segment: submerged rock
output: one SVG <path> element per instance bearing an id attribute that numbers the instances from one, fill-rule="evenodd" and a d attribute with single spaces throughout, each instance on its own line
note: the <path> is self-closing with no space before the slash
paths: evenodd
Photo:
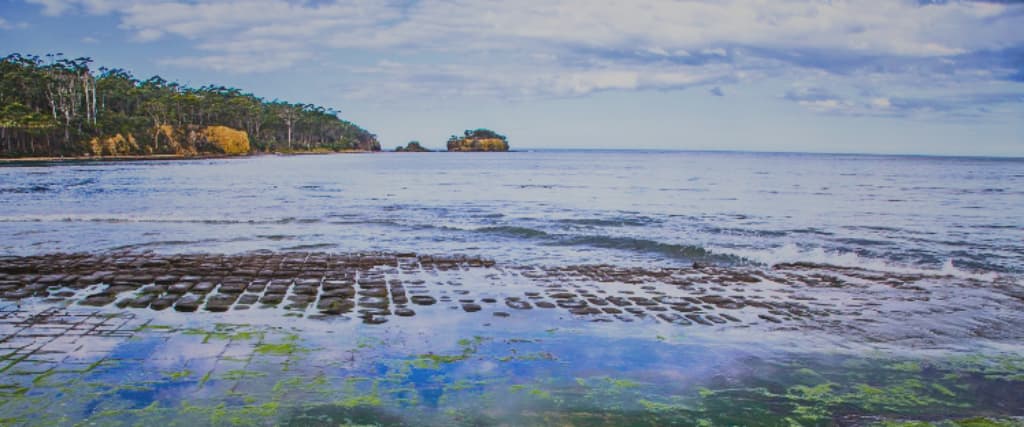
<path id="1" fill-rule="evenodd" d="M 92 306 L 104 306 L 111 303 L 115 300 L 115 296 L 111 294 L 98 294 L 96 295 L 91 295 L 82 300 L 79 304 L 83 305 Z"/>
<path id="2" fill-rule="evenodd" d="M 317 305 L 317 309 L 326 314 L 341 314 L 349 312 L 354 308 L 354 304 L 352 300 L 339 298 L 324 298 L 319 301 Z"/>
<path id="3" fill-rule="evenodd" d="M 512 298 L 508 298 L 505 302 L 508 307 L 515 309 L 523 310 L 532 308 L 532 306 L 529 302 L 516 299 Z"/>
<path id="4" fill-rule="evenodd" d="M 427 295 L 414 295 L 410 297 L 410 298 L 413 303 L 419 305 L 434 305 L 437 301 L 435 298 Z"/>
<path id="5" fill-rule="evenodd" d="M 261 302 L 264 309 L 285 303 L 288 315 L 327 318 L 355 311 L 373 325 L 390 316 L 414 316 L 408 305 L 424 306 L 421 314 L 455 316 L 481 311 L 486 304 L 499 317 L 535 307 L 556 318 L 582 317 L 586 320 L 634 322 L 645 320 L 679 325 L 694 324 L 761 328 L 766 330 L 807 328 L 824 329 L 834 334 L 872 340 L 917 339 L 922 327 L 938 331 L 927 340 L 952 339 L 965 336 L 1024 337 L 1020 314 L 1023 305 L 1015 284 L 1002 278 L 988 283 L 945 276 L 902 274 L 895 274 L 844 267 L 775 265 L 772 269 L 709 267 L 696 271 L 686 267 L 651 269 L 605 265 L 543 267 L 504 265 L 493 269 L 494 262 L 466 255 L 403 255 L 376 252 L 343 254 L 262 252 L 242 255 L 205 254 L 169 255 L 149 253 L 51 254 L 23 257 L 0 257 L 0 297 L 10 300 L 38 298 L 33 305 L 50 306 L 74 304 L 136 309 L 212 312 L 246 309 Z M 962 324 L 992 325 L 981 333 Z M 996 300 L 1000 310 L 990 309 Z"/>
<path id="6" fill-rule="evenodd" d="M 187 295 L 178 300 L 174 307 L 176 311 L 185 312 L 195 312 L 198 308 L 202 300 L 199 296 L 193 295 Z"/>

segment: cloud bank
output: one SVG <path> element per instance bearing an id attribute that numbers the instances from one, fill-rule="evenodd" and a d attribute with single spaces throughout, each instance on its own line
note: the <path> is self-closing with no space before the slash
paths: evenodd
<path id="1" fill-rule="evenodd" d="M 138 42 L 172 39 L 184 41 L 192 53 L 163 59 L 164 64 L 232 72 L 271 72 L 310 63 L 332 63 L 349 76 L 346 89 L 353 97 L 476 96 L 515 98 L 582 96 L 608 90 L 677 90 L 701 85 L 716 97 L 725 94 L 721 86 L 763 79 L 783 79 L 794 87 L 781 98 L 815 111 L 837 114 L 906 116 L 921 113 L 982 112 L 985 106 L 1020 102 L 1024 61 L 1024 5 L 1009 2 L 864 0 L 860 1 L 776 1 L 734 0 L 712 1 L 634 0 L 629 2 L 578 0 L 471 1 L 467 0 L 390 0 L 286 1 L 282 0 L 166 1 L 104 0 L 27 0 L 49 15 L 76 14 L 115 15 L 122 29 Z M 822 87 L 841 87 L 859 94 L 829 97 Z"/>

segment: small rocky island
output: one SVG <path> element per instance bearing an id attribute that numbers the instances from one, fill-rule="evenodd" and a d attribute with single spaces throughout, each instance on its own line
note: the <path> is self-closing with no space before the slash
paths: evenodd
<path id="1" fill-rule="evenodd" d="M 454 151 L 471 152 L 488 151 L 509 151 L 509 147 L 506 136 L 497 133 L 488 129 L 477 129 L 475 130 L 465 130 L 463 136 L 452 135 L 447 142 L 447 150 L 451 152 Z"/>
<path id="2" fill-rule="evenodd" d="M 429 152 L 433 151 L 422 146 L 420 142 L 415 140 L 407 143 L 406 147 L 399 146 L 395 148 L 394 152 Z"/>

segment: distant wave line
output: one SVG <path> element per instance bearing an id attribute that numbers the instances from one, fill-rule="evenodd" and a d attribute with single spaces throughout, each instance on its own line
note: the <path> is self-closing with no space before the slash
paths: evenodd
<path id="1" fill-rule="evenodd" d="M 152 217 L 128 215 L 129 216 L 90 215 L 86 214 L 70 215 L 37 215 L 15 216 L 0 216 L 0 222 L 85 222 L 108 223 L 183 223 L 216 224 L 288 224 L 296 223 L 305 224 L 322 222 L 322 219 L 289 217 L 282 218 L 236 219 L 210 218 L 175 217 Z"/>

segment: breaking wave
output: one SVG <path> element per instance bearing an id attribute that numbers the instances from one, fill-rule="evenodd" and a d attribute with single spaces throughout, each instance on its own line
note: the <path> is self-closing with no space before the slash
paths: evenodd
<path id="1" fill-rule="evenodd" d="M 885 272 L 905 274 L 949 276 L 958 278 L 991 281 L 998 277 L 997 273 L 989 271 L 972 271 L 956 266 L 955 261 L 950 258 L 940 265 L 933 268 L 905 265 L 882 259 L 865 257 L 853 252 L 845 252 L 825 249 L 820 247 L 808 248 L 802 248 L 792 243 L 788 243 L 779 247 L 768 249 L 715 249 L 716 253 L 729 254 L 763 264 L 770 265 L 789 263 L 807 263 L 856 268 Z"/>
<path id="2" fill-rule="evenodd" d="M 555 234 L 531 228 L 516 226 L 479 227 L 472 232 L 491 234 L 522 239 L 541 240 L 541 244 L 551 246 L 581 246 L 660 255 L 671 259 L 706 262 L 720 264 L 737 264 L 745 262 L 742 258 L 728 254 L 715 253 L 701 246 L 669 243 L 646 239 L 619 236 Z"/>

